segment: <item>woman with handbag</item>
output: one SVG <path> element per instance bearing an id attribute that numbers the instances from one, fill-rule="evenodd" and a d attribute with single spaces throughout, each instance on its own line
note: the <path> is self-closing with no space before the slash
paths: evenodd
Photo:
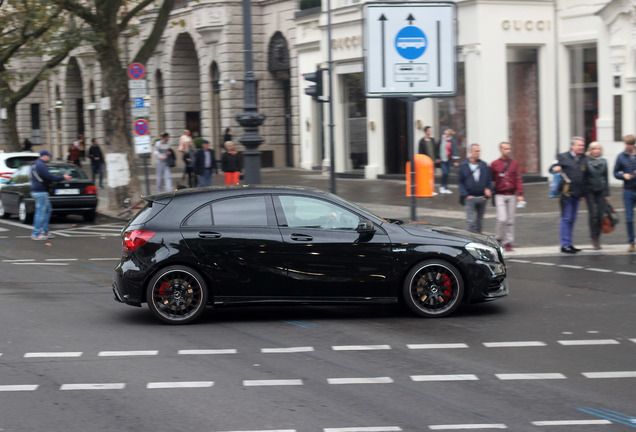
<path id="1" fill-rule="evenodd" d="M 584 178 L 585 179 L 586 199 L 589 215 L 589 225 L 593 248 L 597 250 L 601 249 L 600 242 L 600 238 L 602 222 L 606 211 L 606 206 L 609 201 L 608 165 L 606 159 L 602 158 L 603 150 L 601 144 L 597 142 L 592 142 L 588 147 L 586 155 Z"/>

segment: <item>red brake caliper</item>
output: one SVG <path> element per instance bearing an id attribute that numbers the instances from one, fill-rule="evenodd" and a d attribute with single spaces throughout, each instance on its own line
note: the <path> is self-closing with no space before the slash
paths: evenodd
<path id="1" fill-rule="evenodd" d="M 451 297 L 452 290 L 451 281 L 449 277 L 445 274 L 444 273 L 442 283 L 443 289 L 443 293 L 446 298 L 445 300 L 446 300 Z"/>
<path id="2" fill-rule="evenodd" d="M 163 282 L 160 287 L 158 291 L 159 296 L 167 296 L 169 291 L 170 285 L 167 283 L 169 282 Z"/>

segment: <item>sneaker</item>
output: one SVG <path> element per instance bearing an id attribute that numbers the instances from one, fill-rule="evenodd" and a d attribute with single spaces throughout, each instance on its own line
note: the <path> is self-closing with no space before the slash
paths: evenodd
<path id="1" fill-rule="evenodd" d="M 36 236 L 31 236 L 31 239 L 34 240 L 46 240 L 47 238 L 47 237 L 43 235 L 40 235 Z"/>
<path id="2" fill-rule="evenodd" d="M 514 250 L 511 245 L 512 244 L 508 243 L 504 245 L 504 250 L 508 252 L 514 252 Z"/>
<path id="3" fill-rule="evenodd" d="M 628 252 L 635 252 L 636 248 L 635 247 L 635 243 L 631 243 L 628 249 Z"/>
<path id="4" fill-rule="evenodd" d="M 453 194 L 453 191 L 449 189 L 445 189 L 445 193 L 448 194 Z"/>
<path id="5" fill-rule="evenodd" d="M 46 233 L 48 234 L 44 234 L 43 236 L 48 239 L 51 239 L 56 237 L 55 235 L 51 233 Z"/>

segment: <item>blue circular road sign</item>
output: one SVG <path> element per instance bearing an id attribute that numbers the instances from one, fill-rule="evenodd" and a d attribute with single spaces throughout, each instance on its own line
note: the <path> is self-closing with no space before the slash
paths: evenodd
<path id="1" fill-rule="evenodd" d="M 417 27 L 413 26 L 408 26 L 401 29 L 398 33 L 395 39 L 395 47 L 399 55 L 408 60 L 414 60 L 423 55 L 427 47 L 427 38 L 423 31 Z"/>

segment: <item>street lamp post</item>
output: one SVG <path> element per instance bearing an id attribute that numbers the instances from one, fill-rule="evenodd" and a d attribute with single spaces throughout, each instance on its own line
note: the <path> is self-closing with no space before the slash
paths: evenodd
<path id="1" fill-rule="evenodd" d="M 252 46 L 251 15 L 251 7 L 250 0 L 242 0 L 243 12 L 244 52 L 245 73 L 244 76 L 244 113 L 236 116 L 236 120 L 244 128 L 244 135 L 239 141 L 243 144 L 246 150 L 243 152 L 245 167 L 245 184 L 260 184 L 260 157 L 261 153 L 257 148 L 264 140 L 258 133 L 258 127 L 265 121 L 265 115 L 257 113 L 256 96 L 256 81 L 254 77 L 253 67 Z"/>

